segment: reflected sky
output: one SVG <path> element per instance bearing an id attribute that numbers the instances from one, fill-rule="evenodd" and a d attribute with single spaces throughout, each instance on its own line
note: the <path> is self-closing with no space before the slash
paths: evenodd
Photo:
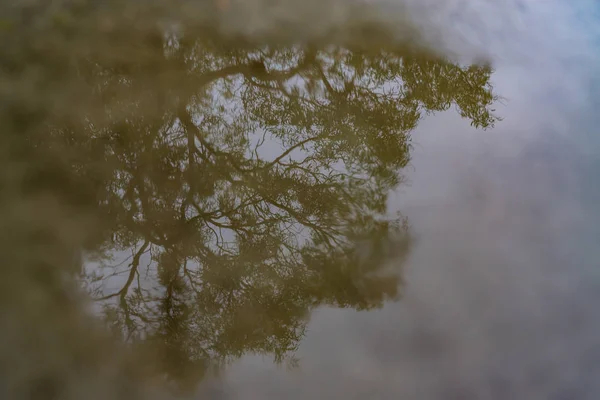
<path id="1" fill-rule="evenodd" d="M 599 208 L 597 116 L 594 86 L 597 74 L 597 5 L 591 2 L 528 1 L 521 8 L 462 1 L 471 12 L 462 25 L 451 25 L 449 15 L 441 12 L 453 51 L 469 55 L 482 50 L 495 59 L 494 87 L 505 99 L 497 111 L 504 119 L 492 132 L 481 134 L 450 113 L 425 120 L 414 132 L 415 144 L 407 187 L 402 187 L 390 201 L 390 206 L 401 208 L 412 224 L 417 240 L 407 264 L 405 294 L 401 302 L 369 314 L 324 309 L 314 315 L 298 354 L 302 367 L 292 374 L 271 367 L 263 360 L 250 357 L 232 369 L 224 385 L 225 398 L 294 398 L 369 398 L 494 399 L 517 398 L 546 399 L 594 399 L 600 391 L 596 377 L 599 372 L 597 303 L 600 253 L 597 248 Z M 511 21 L 520 23 L 517 30 L 501 26 L 503 35 L 481 35 L 487 43 L 462 34 L 470 29 L 488 31 L 485 23 L 499 20 L 494 8 Z"/>
<path id="2" fill-rule="evenodd" d="M 5 63 L 0 81 L 1 121 L 7 129 L 2 141 L 5 226 L 2 243 L 8 266 L 0 304 L 6 317 L 0 394 L 20 398 L 77 398 L 83 393 L 122 399 L 164 383 L 177 394 L 221 399 L 332 398 L 506 399 L 593 399 L 600 393 L 599 327 L 594 311 L 599 285 L 599 143 L 595 135 L 599 60 L 597 7 L 593 2 L 525 1 L 407 1 L 401 4 L 383 0 L 368 6 L 330 1 L 301 8 L 295 3 L 262 9 L 254 2 L 240 3 L 226 14 L 215 14 L 214 4 L 181 2 L 181 10 L 156 14 L 157 8 L 88 9 L 88 2 L 69 2 L 69 14 L 51 6 L 37 16 L 31 10 L 6 7 L 0 26 L 5 35 L 15 35 L 0 54 Z M 83 312 L 71 289 L 76 274 L 91 298 L 90 307 L 114 335 L 109 338 Z M 21 30 L 11 18 L 31 24 Z M 143 23 L 160 20 L 160 29 Z"/>

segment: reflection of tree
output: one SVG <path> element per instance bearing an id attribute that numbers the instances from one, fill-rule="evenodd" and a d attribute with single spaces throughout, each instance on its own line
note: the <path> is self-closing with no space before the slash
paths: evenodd
<path id="1" fill-rule="evenodd" d="M 92 48 L 69 56 L 68 66 L 80 79 L 75 87 L 81 107 L 76 119 L 67 112 L 52 119 L 52 136 L 41 136 L 35 146 L 46 149 L 61 147 L 60 158 L 68 166 L 76 192 L 70 200 L 97 205 L 106 217 L 99 236 L 106 251 L 131 249 L 133 254 L 121 290 L 96 295 L 105 301 L 106 316 L 116 329 L 146 351 L 156 352 L 162 368 L 179 384 L 193 385 L 208 366 L 241 356 L 245 352 L 271 353 L 280 360 L 294 351 L 303 332 L 308 311 L 321 304 L 367 309 L 396 297 L 400 278 L 396 271 L 382 273 L 386 259 L 403 255 L 407 249 L 404 220 L 386 215 L 387 194 L 401 182 L 400 170 L 409 162 L 410 136 L 423 113 L 446 110 L 453 105 L 477 127 L 489 127 L 495 122 L 489 108 L 494 99 L 489 83 L 490 69 L 477 66 L 463 67 L 424 55 L 402 51 L 380 38 L 375 41 L 315 42 L 302 45 L 255 45 L 196 30 L 165 40 L 161 34 L 138 34 L 119 24 Z M 154 287 L 139 282 L 147 255 L 151 255 Z M 53 171 L 41 171 L 39 180 L 47 182 Z"/>

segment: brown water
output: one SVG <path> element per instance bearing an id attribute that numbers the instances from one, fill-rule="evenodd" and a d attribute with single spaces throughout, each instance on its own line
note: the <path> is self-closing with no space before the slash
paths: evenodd
<path id="1" fill-rule="evenodd" d="M 568 6 L 555 2 L 417 2 L 232 2 L 220 12 L 212 2 L 92 2 L 70 0 L 49 5 L 34 1 L 0 6 L 2 45 L 0 52 L 1 187 L 3 278 L 1 285 L 0 397 L 8 399 L 129 399 L 133 398 L 298 399 L 313 398 L 376 399 L 594 399 L 599 393 L 598 321 L 593 306 L 598 298 L 598 167 L 594 86 L 598 65 L 591 2 Z"/>

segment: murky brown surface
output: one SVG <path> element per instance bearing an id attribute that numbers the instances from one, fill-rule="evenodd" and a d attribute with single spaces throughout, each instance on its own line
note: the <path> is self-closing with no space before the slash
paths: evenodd
<path id="1" fill-rule="evenodd" d="M 501 8 L 492 2 L 313 2 L 176 2 L 96 4 L 85 0 L 0 6 L 2 43 L 0 84 L 1 158 L 0 190 L 3 264 L 0 351 L 0 397 L 8 399 L 130 399 L 135 398 L 316 399 L 595 399 L 600 394 L 599 327 L 594 305 L 599 297 L 599 153 L 595 112 L 598 63 L 591 3 L 510 2 Z"/>

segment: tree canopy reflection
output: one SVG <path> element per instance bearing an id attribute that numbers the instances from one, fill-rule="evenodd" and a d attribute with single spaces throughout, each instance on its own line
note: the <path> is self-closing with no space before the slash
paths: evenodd
<path id="1" fill-rule="evenodd" d="M 320 305 L 366 309 L 381 306 L 385 300 L 397 298 L 401 280 L 399 270 L 386 268 L 388 259 L 397 263 L 408 250 L 410 240 L 403 217 L 388 215 L 387 195 L 402 182 L 402 169 L 410 160 L 410 133 L 425 114 L 455 108 L 476 127 L 488 128 L 496 122 L 490 108 L 495 99 L 489 81 L 491 73 L 489 66 L 463 66 L 400 46 L 377 32 L 369 41 L 358 34 L 342 41 L 313 40 L 306 43 L 249 42 L 205 29 L 189 30 L 166 36 L 162 30 L 131 30 L 126 24 L 108 28 L 103 39 L 84 52 L 76 49 L 57 66 L 77 74 L 78 111 L 62 110 L 51 118 L 51 130 L 38 138 L 37 148 L 61 148 L 60 156 L 78 192 L 68 194 L 69 200 L 90 204 L 104 216 L 92 249 L 96 255 L 94 269 L 84 270 L 88 289 L 104 306 L 105 316 L 113 328 L 144 351 L 157 355 L 157 372 L 164 373 L 181 388 L 192 388 L 211 365 L 219 365 L 249 352 L 271 354 L 279 361 L 293 354 L 303 334 L 309 311 Z M 117 290 L 103 290 L 107 276 L 123 273 Z M 109 255 L 121 251 L 131 252 L 130 259 L 113 267 Z M 47 183 L 53 172 L 41 170 L 39 180 Z"/>

